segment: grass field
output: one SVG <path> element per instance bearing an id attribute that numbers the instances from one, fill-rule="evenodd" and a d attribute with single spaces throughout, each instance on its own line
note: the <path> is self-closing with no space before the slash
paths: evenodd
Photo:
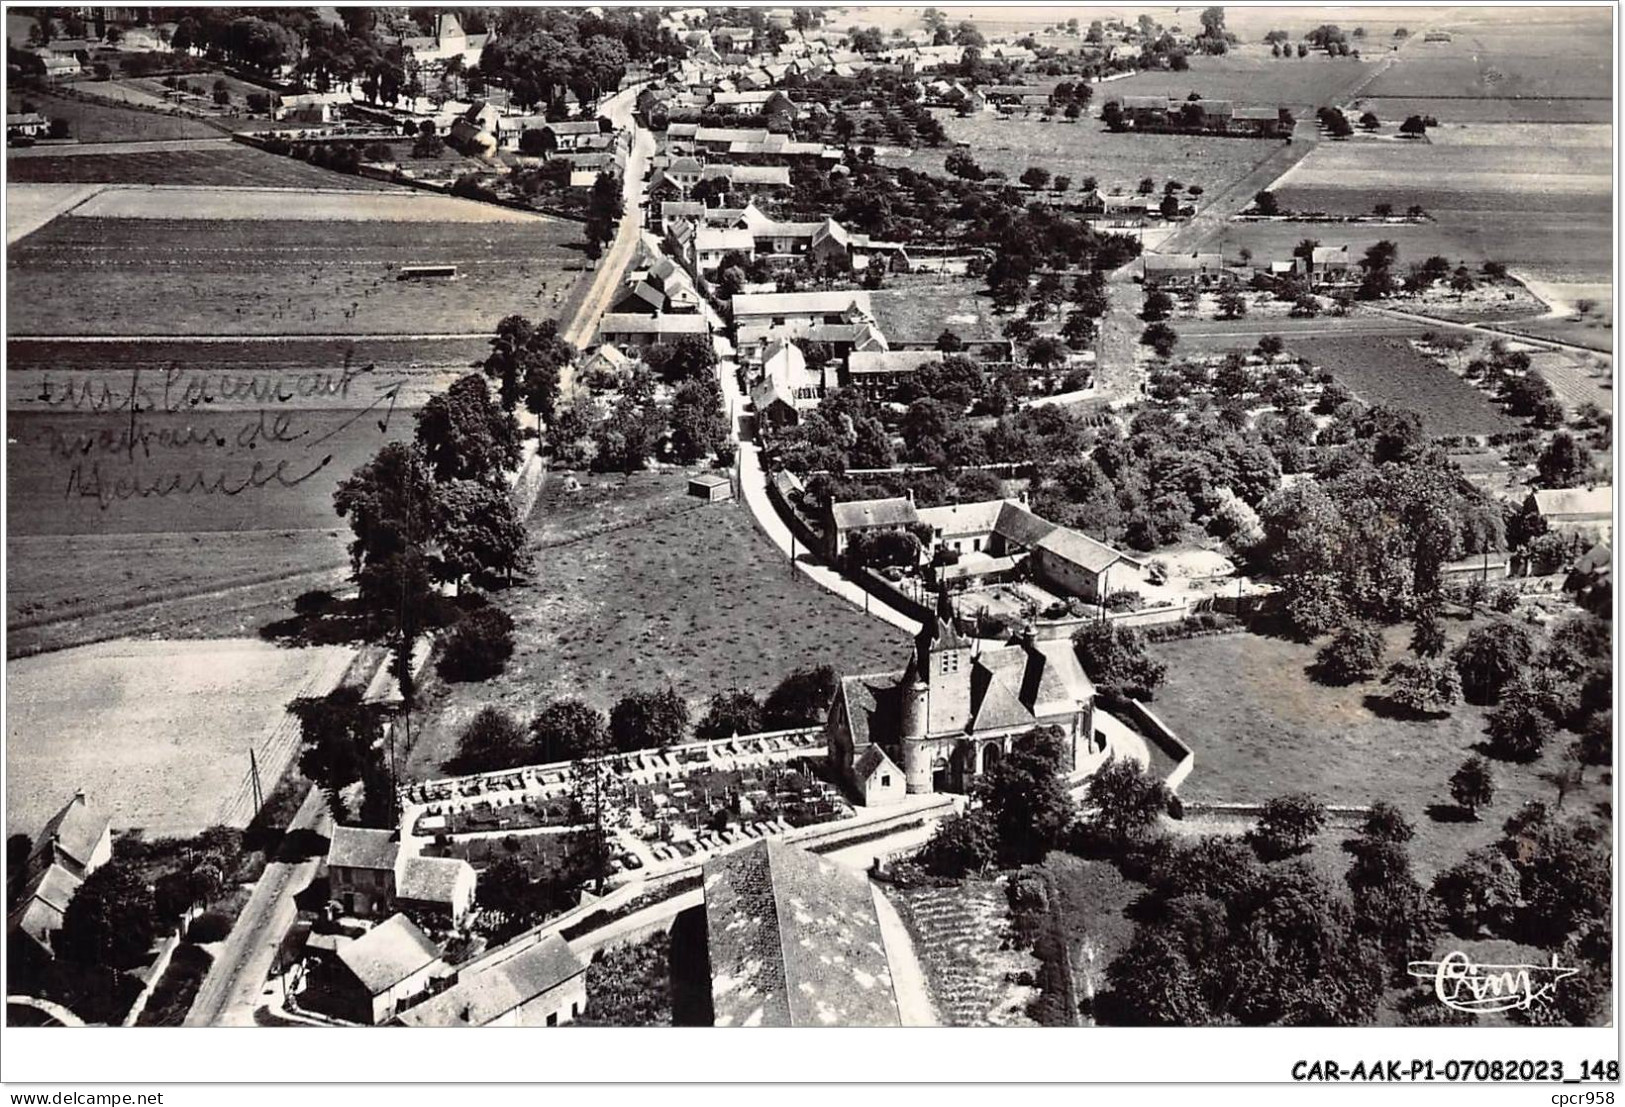
<path id="1" fill-rule="evenodd" d="M 947 111 L 938 115 L 951 142 L 969 142 L 969 152 L 983 169 L 999 169 L 1014 182 L 1028 166 L 1039 165 L 1054 174 L 1070 176 L 1075 190 L 1086 176 L 1095 176 L 1102 190 L 1134 189 L 1143 177 L 1153 177 L 1159 187 L 1169 178 L 1213 192 L 1241 178 L 1281 147 L 1274 141 L 1109 133 L 1097 119 L 1084 118 L 1076 122 L 1040 122 L 1038 117 L 1008 119 L 986 112 L 962 119 Z M 876 158 L 880 163 L 944 175 L 943 163 L 952 146 L 916 149 L 906 155 L 884 154 Z"/>
<path id="2" fill-rule="evenodd" d="M 25 103 L 48 117 L 68 119 L 71 137 L 82 143 L 92 143 L 220 137 L 220 131 L 197 119 L 130 109 L 107 104 L 54 95 L 30 89 L 25 93 L 13 93 L 7 97 L 8 113 L 22 111 Z M 8 170 L 16 160 L 8 157 Z"/>
<path id="3" fill-rule="evenodd" d="M 285 705 L 299 694 L 324 694 L 344 671 L 352 651 L 342 648 L 283 649 L 255 639 L 196 643 L 118 641 L 7 662 L 7 833 L 34 832 L 77 788 L 84 787 L 118 830 L 141 827 L 150 837 L 190 834 L 221 820 L 222 808 L 239 792 L 248 773 L 248 749 L 258 750 L 265 780 L 274 782 L 290 752 L 284 731 Z"/>
<path id="4" fill-rule="evenodd" d="M 1553 124 L 1607 124 L 1611 119 L 1613 105 L 1611 99 L 1492 99 L 1473 97 L 1441 98 L 1384 97 L 1364 96 L 1352 106 L 1356 114 L 1371 111 L 1386 123 L 1397 124 L 1410 115 L 1430 116 L 1440 121 L 1441 126 L 1522 123 Z"/>
<path id="5" fill-rule="evenodd" d="M 1446 130 L 1447 140 L 1436 143 L 1388 142 L 1324 142 L 1272 186 L 1282 207 L 1291 211 L 1353 215 L 1370 214 L 1374 203 L 1387 201 L 1399 211 L 1418 203 L 1443 224 L 1462 213 L 1504 213 L 1510 226 L 1528 215 L 1562 214 L 1574 218 L 1577 230 L 1607 227 L 1612 204 L 1610 143 L 1607 128 L 1514 125 Z"/>
<path id="6" fill-rule="evenodd" d="M 1367 404 L 1384 404 L 1417 412 L 1422 418 L 1424 429 L 1433 436 L 1487 435 L 1514 429 L 1517 424 L 1497 410 L 1484 395 L 1454 374 L 1416 351 L 1406 340 L 1388 337 L 1292 339 L 1290 349 L 1313 365 L 1331 371 L 1335 378 Z"/>
<path id="7" fill-rule="evenodd" d="M 1471 97 L 1493 99 L 1536 99 L 1558 97 L 1608 98 L 1612 91 L 1612 67 L 1610 63 L 1611 20 L 1607 9 L 1530 9 L 1519 12 L 1519 19 L 1499 21 L 1488 19 L 1476 27 L 1446 26 L 1453 36 L 1449 43 L 1410 43 L 1398 62 L 1378 77 L 1366 91 L 1368 95 L 1390 97 Z"/>
<path id="8" fill-rule="evenodd" d="M 56 220 L 14 246 L 8 261 L 9 336 L 110 334 L 185 335 L 485 333 L 508 314 L 568 316 L 587 283 L 578 224 L 542 219 L 511 223 L 301 221 L 297 219 L 205 220 L 67 217 Z M 400 265 L 417 262 L 456 264 L 460 275 L 452 281 L 402 282 L 395 277 Z M 265 216 L 278 211 L 272 201 L 261 199 Z"/>
<path id="9" fill-rule="evenodd" d="M 400 191 L 388 183 L 322 169 L 290 157 L 282 157 L 222 138 L 219 148 L 141 151 L 121 146 L 118 151 L 101 154 L 79 149 L 53 157 L 48 148 L 36 147 L 25 156 L 10 156 L 7 160 L 8 180 L 21 183 L 56 182 L 220 186 L 249 186 L 381 191 Z"/>
<path id="10" fill-rule="evenodd" d="M 1256 803 L 1281 794 L 1304 791 L 1329 804 L 1368 804 L 1380 799 L 1395 804 L 1418 828 L 1411 852 L 1424 882 L 1469 851 L 1499 838 L 1501 822 L 1528 798 L 1556 803 L 1555 789 L 1539 775 L 1554 768 L 1561 751 L 1555 748 L 1529 767 L 1495 761 L 1496 800 L 1480 822 L 1438 821 L 1429 815 L 1430 806 L 1453 807 L 1446 782 L 1483 738 L 1484 708 L 1459 704 L 1447 718 L 1417 721 L 1389 719 L 1371 710 L 1366 698 L 1382 691 L 1378 684 L 1329 687 L 1311 682 L 1305 674 L 1317 647 L 1275 638 L 1236 634 L 1154 644 L 1150 652 L 1169 667 L 1166 685 L 1158 689 L 1153 709 L 1195 749 L 1197 767 L 1180 791 L 1185 799 Z M 1584 787 L 1565 801 L 1582 811 L 1611 796 L 1604 771 L 1590 770 Z M 1346 861 L 1329 833 L 1316 848 L 1317 865 L 1342 866 Z M 1386 631 L 1388 659 L 1402 655 L 1410 628 L 1399 626 Z M 1467 633 L 1468 623 L 1456 619 L 1446 623 L 1452 645 Z"/>
<path id="11" fill-rule="evenodd" d="M 1095 87 L 1097 103 L 1114 96 L 1165 96 L 1182 100 L 1196 91 L 1206 98 L 1234 101 L 1242 105 L 1276 104 L 1292 107 L 1301 123 L 1304 119 L 1303 107 L 1311 110 L 1306 126 L 1313 126 L 1312 109 L 1322 105 L 1339 104 L 1373 72 L 1373 62 L 1349 58 L 1331 59 L 1321 55 L 1301 59 L 1281 60 L 1266 54 L 1258 58 L 1191 56 L 1187 72 L 1160 71 L 1142 72 Z"/>
<path id="12" fill-rule="evenodd" d="M 561 479 L 551 474 L 530 521 L 531 549 L 538 565 L 532 579 L 499 597 L 516 621 L 516 652 L 503 676 L 481 684 L 431 685 L 421 727 L 404 772 L 409 779 L 435 778 L 455 749 L 456 734 L 475 712 L 488 704 L 505 708 L 526 721 L 552 696 L 576 695 L 605 710 L 627 692 L 672 686 L 688 700 L 696 719 L 710 695 L 734 686 L 765 695 L 789 671 L 823 663 L 852 674 L 899 665 L 907 647 L 906 636 L 789 570 L 782 556 L 757 529 L 743 504 L 706 505 L 685 496 L 682 475 L 649 473 L 628 477 L 582 477 L 582 491 L 567 492 Z"/>

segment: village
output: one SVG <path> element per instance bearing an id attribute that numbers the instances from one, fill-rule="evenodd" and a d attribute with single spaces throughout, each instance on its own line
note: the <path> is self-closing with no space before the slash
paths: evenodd
<path id="1" fill-rule="evenodd" d="M 12 615 L 13 629 L 40 637 L 7 663 L 25 684 L 8 769 L 8 1016 L 41 1025 L 1421 1025 L 1440 1017 L 1404 966 L 1466 942 L 1583 962 L 1587 981 L 1544 1015 L 1550 1024 L 1611 1021 L 1612 294 L 1599 272 L 1561 272 L 1475 207 L 1409 184 L 1411 166 L 1490 148 L 1496 125 L 1383 84 L 1457 57 L 1448 23 L 1238 30 L 1240 12 L 1186 10 L 1181 27 L 1055 11 L 1027 31 L 980 28 L 950 10 L 648 8 L 503 16 L 500 8 L 318 21 L 89 9 L 7 30 L 11 68 L 29 81 L 8 97 L 14 367 L 49 381 L 55 346 L 77 348 L 42 283 L 83 249 L 74 224 L 296 221 L 368 236 L 368 268 L 314 272 L 273 308 L 214 305 L 200 290 L 176 335 L 346 352 L 412 415 L 381 434 L 336 452 L 333 481 L 256 527 L 345 538 L 267 575 L 236 635 L 194 633 L 175 610 L 77 639 L 87 618 L 72 607 Z M 121 689 L 158 679 L 171 617 L 181 639 L 229 638 L 282 660 L 240 705 L 247 750 L 221 754 L 183 812 L 136 811 L 120 771 L 51 736 L 92 733 L 122 720 L 84 715 L 60 692 L 78 659 Z M 1316 945 L 1365 990 L 1341 1006 L 1307 1007 L 1284 978 L 1245 1010 L 1208 967 L 1260 957 L 1256 935 Z M 88 129 L 123 111 L 147 124 L 206 128 L 151 141 L 195 179 L 98 161 Z M 1561 191 L 1590 219 L 1593 121 L 1516 123 L 1579 134 Z M 1233 921 L 1199 939 L 1161 927 L 1154 909 L 1199 892 Z M 104 342 L 169 340 L 143 329 L 141 300 L 109 290 Z M 1283 921 L 1246 887 L 1340 906 Z M 373 434 L 350 408 L 322 415 L 327 434 Z M 176 699 L 234 694 L 189 676 Z M 12 410 L 49 419 L 21 386 Z"/>

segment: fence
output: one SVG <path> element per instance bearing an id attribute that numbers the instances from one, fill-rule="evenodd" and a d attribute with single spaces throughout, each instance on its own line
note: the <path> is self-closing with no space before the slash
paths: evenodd
<path id="1" fill-rule="evenodd" d="M 935 609 L 902 589 L 874 569 L 866 567 L 853 574 L 846 575 L 861 588 L 883 602 L 913 619 L 928 622 L 936 618 Z"/>
<path id="2" fill-rule="evenodd" d="M 1222 818 L 1255 820 L 1261 816 L 1265 805 L 1259 802 L 1189 801 L 1180 803 L 1177 814 L 1181 819 L 1198 818 Z M 1372 811 L 1370 805 L 1326 805 L 1327 826 L 1347 828 L 1361 826 Z"/>

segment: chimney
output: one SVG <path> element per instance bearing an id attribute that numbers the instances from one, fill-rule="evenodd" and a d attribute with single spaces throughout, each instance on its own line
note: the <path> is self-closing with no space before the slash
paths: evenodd
<path id="1" fill-rule="evenodd" d="M 81 805 L 87 805 L 87 792 L 83 787 L 79 787 L 75 792 L 74 800 Z"/>
<path id="2" fill-rule="evenodd" d="M 907 499 L 911 507 L 915 502 L 915 496 L 912 487 L 909 487 L 906 492 Z"/>

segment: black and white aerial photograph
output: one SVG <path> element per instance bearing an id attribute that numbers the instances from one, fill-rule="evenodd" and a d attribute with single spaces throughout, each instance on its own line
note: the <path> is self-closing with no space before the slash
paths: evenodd
<path id="1" fill-rule="evenodd" d="M 1616 1084 L 1613 492 L 1616 5 L 690 6 L 654 5 L 15 7 L 5 11 L 5 1019 L 12 1081 L 72 1081 L 93 1040 L 99 1081 L 178 1080 L 320 1080 L 310 1056 L 399 1058 L 458 1081 L 589 1052 L 607 1081 L 647 1048 L 709 1081 L 782 1050 L 777 1080 L 857 1079 L 801 1050 L 892 1054 L 902 1080 L 950 1077 L 897 1054 L 925 1052 L 995 1076 L 998 1049 L 1097 1059 L 1066 1079 L 1328 1082 Z M 893 1031 L 848 1037 L 617 1034 L 652 1027 Z M 460 1036 L 358 1033 L 362 1027 L 564 1029 L 566 1039 Z M 1194 1061 L 1151 1043 L 1220 1026 L 1245 1035 Z M 317 1028 L 286 1040 L 195 1029 Z M 898 1028 L 982 1028 L 958 1037 L 898 1035 Z M 1236 1029 L 1320 1027 L 1311 1040 Z"/>

